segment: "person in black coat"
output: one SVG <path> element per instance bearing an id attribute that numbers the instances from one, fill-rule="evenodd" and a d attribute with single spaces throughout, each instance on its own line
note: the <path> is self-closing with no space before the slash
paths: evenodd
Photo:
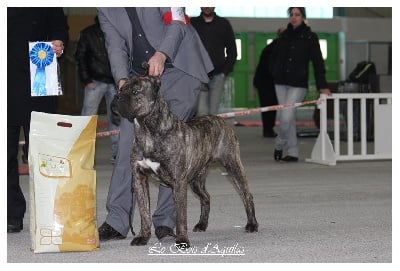
<path id="1" fill-rule="evenodd" d="M 260 56 L 253 80 L 253 85 L 258 91 L 260 106 L 265 107 L 275 105 L 278 103 L 275 91 L 275 86 L 273 78 L 270 70 L 271 66 L 271 55 L 273 50 L 273 46 L 277 43 L 274 40 L 264 48 Z M 263 128 L 263 137 L 275 137 L 276 135 L 274 129 L 276 118 L 277 111 L 269 111 L 261 113 Z M 277 33 L 278 37 L 284 30 L 284 28 L 280 28 Z"/>
<path id="2" fill-rule="evenodd" d="M 305 24 L 306 15 L 306 11 L 304 7 L 291 7 L 287 10 L 290 17 L 290 22 L 285 30 L 277 40 L 272 55 L 272 73 L 275 83 L 276 94 L 279 104 L 288 104 L 298 102 L 302 102 L 306 94 L 308 88 L 309 72 L 309 62 L 311 61 L 313 65 L 317 89 L 322 93 L 330 95 L 330 91 L 325 78 L 325 66 L 320 47 L 318 38 L 316 34 L 312 32 L 310 27 Z M 287 108 L 280 111 L 280 123 L 277 137 L 275 139 L 275 148 L 273 156 L 276 161 L 293 162 L 298 162 L 298 151 L 296 125 L 296 108 Z M 282 158 L 283 150 L 287 150 L 287 156 Z"/>
<path id="3" fill-rule="evenodd" d="M 218 16 L 215 12 L 215 7 L 201 7 L 201 13 L 199 16 L 190 18 L 191 25 L 195 28 L 203 43 L 209 55 L 214 66 L 214 70 L 209 73 L 209 77 L 210 79 L 208 83 L 203 83 L 198 100 L 198 115 L 215 115 L 219 113 L 221 100 L 224 90 L 225 78 L 233 71 L 237 56 L 237 51 L 234 31 L 228 19 Z"/>
<path id="4" fill-rule="evenodd" d="M 23 229 L 23 225 L 22 221 L 26 210 L 26 202 L 19 184 L 18 160 L 17 159 L 21 127 L 23 126 L 26 138 L 26 142 L 29 142 L 29 137 L 30 115 L 32 111 L 37 111 L 49 113 L 55 113 L 56 109 L 56 98 L 53 96 L 31 97 L 30 67 L 29 58 L 29 41 L 52 41 L 53 52 L 59 57 L 63 54 L 64 46 L 67 42 L 68 38 L 68 27 L 64 13 L 62 8 L 40 8 L 8 7 L 7 10 L 7 232 L 19 232 Z"/>

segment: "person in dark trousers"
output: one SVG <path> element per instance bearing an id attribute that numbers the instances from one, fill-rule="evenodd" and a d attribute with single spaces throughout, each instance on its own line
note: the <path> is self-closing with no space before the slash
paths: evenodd
<path id="1" fill-rule="evenodd" d="M 23 220 L 26 209 L 26 201 L 19 183 L 18 160 L 18 152 L 21 127 L 25 130 L 25 140 L 29 144 L 29 130 L 31 115 L 31 111 L 36 111 L 50 113 L 56 113 L 56 96 L 51 96 L 31 97 L 29 45 L 29 41 L 51 41 L 53 51 L 57 57 L 61 57 L 68 40 L 68 25 L 62 8 L 41 8 L 7 7 L 7 14 L 7 123 L 7 232 L 12 233 L 20 232 L 23 228 Z"/>
<path id="2" fill-rule="evenodd" d="M 100 103 L 103 97 L 105 98 L 107 110 L 108 126 L 109 131 L 117 130 L 119 127 L 112 122 L 112 114 L 110 106 L 114 96 L 117 93 L 111 70 L 110 64 L 107 51 L 105 47 L 105 42 L 104 35 L 100 27 L 97 15 L 95 18 L 95 24 L 87 27 L 80 32 L 80 36 L 77 45 L 75 53 L 75 59 L 77 63 L 78 72 L 80 79 L 84 85 L 84 98 L 81 116 L 88 116 L 97 114 Z M 118 135 L 110 135 L 111 143 L 111 162 L 114 163 L 117 155 L 118 147 Z"/>
<path id="3" fill-rule="evenodd" d="M 201 82 L 208 82 L 209 79 L 207 75 L 213 68 L 212 63 L 196 32 L 185 13 L 184 8 L 156 7 L 123 7 L 119 8 L 98 8 L 98 15 L 101 28 L 105 34 L 106 44 L 114 79 L 119 89 L 123 86 L 129 77 L 143 76 L 147 72 L 152 76 L 160 76 L 161 82 L 161 91 L 172 112 L 182 120 L 186 121 L 194 117 Z M 132 210 L 134 210 L 136 195 L 131 191 L 132 183 L 132 172 L 130 160 L 131 148 L 134 137 L 134 131 L 133 124 L 123 117 L 120 123 L 120 134 L 118 154 L 111 178 L 107 201 L 107 206 L 108 213 L 105 221 L 99 228 L 99 241 L 105 241 L 126 238 L 130 227 Z M 160 184 L 156 209 L 152 217 L 155 233 L 159 240 L 169 236 L 174 236 L 175 219 L 176 215 L 171 188 Z M 149 65 L 148 72 L 143 68 L 142 63 L 146 61 Z"/>
<path id="4" fill-rule="evenodd" d="M 260 56 L 253 80 L 253 85 L 258 91 L 260 106 L 265 107 L 275 105 L 278 103 L 275 90 L 275 86 L 273 78 L 270 70 L 271 68 L 271 54 L 273 50 L 273 46 L 277 43 L 274 40 L 264 48 Z M 263 137 L 274 137 L 277 135 L 274 130 L 276 119 L 277 111 L 269 111 L 261 113 L 263 128 Z M 277 34 L 278 37 L 284 30 L 284 28 L 279 28 Z"/>
<path id="5" fill-rule="evenodd" d="M 331 94 L 325 78 L 325 66 L 320 47 L 318 37 L 305 22 L 306 18 L 306 11 L 304 7 L 289 7 L 288 12 L 290 19 L 286 29 L 276 41 L 272 55 L 272 73 L 275 83 L 276 94 L 279 104 L 286 104 L 302 102 L 306 94 L 308 88 L 309 74 L 309 62 L 311 61 L 313 65 L 317 88 L 321 93 L 329 95 Z M 286 108 L 278 114 L 280 123 L 277 137 L 275 139 L 275 148 L 273 156 L 276 161 L 291 162 L 297 162 L 299 153 L 297 141 L 296 120 L 296 108 Z M 284 149 L 288 154 L 282 158 Z"/>
<path id="6" fill-rule="evenodd" d="M 212 114 L 213 115 L 218 114 L 222 95 L 224 90 L 224 85 L 226 76 L 233 71 L 237 56 L 237 51 L 234 32 L 230 22 L 225 18 L 218 16 L 214 11 L 216 7 L 201 7 L 201 12 L 200 16 L 191 18 L 191 23 L 196 30 L 200 37 L 211 59 L 215 69 L 209 73 L 210 81 L 206 84 L 202 84 L 202 88 L 199 96 L 198 115 Z"/>

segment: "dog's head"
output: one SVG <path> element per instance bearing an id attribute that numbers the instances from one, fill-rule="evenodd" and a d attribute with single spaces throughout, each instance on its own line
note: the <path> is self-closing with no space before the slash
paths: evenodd
<path id="1" fill-rule="evenodd" d="M 128 119 L 129 121 L 133 122 L 135 118 L 139 118 L 147 116 L 153 109 L 159 93 L 161 82 L 159 77 L 149 76 L 144 76 L 142 77 L 136 77 L 128 80 L 121 89 L 114 100 L 112 106 L 112 111 L 116 114 Z"/>

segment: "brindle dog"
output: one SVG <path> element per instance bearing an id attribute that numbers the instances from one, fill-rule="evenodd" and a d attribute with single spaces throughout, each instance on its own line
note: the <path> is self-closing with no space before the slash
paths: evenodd
<path id="1" fill-rule="evenodd" d="M 205 188 L 207 169 L 211 163 L 218 162 L 224 166 L 238 190 L 243 201 L 247 216 L 247 224 L 245 228 L 247 232 L 258 232 L 258 224 L 256 219 L 253 198 L 249 191 L 248 184 L 240 157 L 239 143 L 232 128 L 220 117 L 211 115 L 196 117 L 186 123 L 178 119 L 170 110 L 160 91 L 159 91 L 161 83 L 158 77 L 145 76 L 130 79 L 122 88 L 113 105 L 113 111 L 132 122 L 135 132 L 131 155 L 131 163 L 133 175 L 133 185 L 141 218 L 141 229 L 139 235 L 132 240 L 131 245 L 146 245 L 151 236 L 151 223 L 149 195 L 148 175 L 172 188 L 176 212 L 176 245 L 182 248 L 189 247 L 189 241 L 187 233 L 187 183 L 192 188 L 193 192 L 199 196 L 201 205 L 201 213 L 199 221 L 192 230 L 196 232 L 207 230 L 210 207 L 210 197 Z"/>

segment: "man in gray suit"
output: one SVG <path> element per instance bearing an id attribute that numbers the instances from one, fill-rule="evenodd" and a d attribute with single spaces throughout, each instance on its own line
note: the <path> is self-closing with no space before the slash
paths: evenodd
<path id="1" fill-rule="evenodd" d="M 147 62 L 149 66 L 149 74 L 155 76 L 161 76 L 161 91 L 171 110 L 175 114 L 182 120 L 187 121 L 194 115 L 201 82 L 207 83 L 209 79 L 207 75 L 213 68 L 212 63 L 195 30 L 189 23 L 189 19 L 184 12 L 184 8 L 160 8 L 152 7 L 146 8 L 98 8 L 98 14 L 100 25 L 104 33 L 113 76 L 119 90 L 129 77 L 142 75 L 146 72 L 142 67 L 142 62 Z M 108 214 L 106 220 L 99 228 L 99 237 L 101 241 L 126 238 L 130 225 L 130 213 L 134 211 L 135 195 L 131 192 L 132 176 L 130 162 L 130 151 L 134 136 L 133 125 L 127 119 L 121 119 L 119 149 L 110 184 L 107 202 Z M 156 236 L 160 239 L 166 236 L 174 236 L 173 229 L 175 225 L 175 212 L 171 189 L 160 184 L 157 206 L 152 218 Z"/>

